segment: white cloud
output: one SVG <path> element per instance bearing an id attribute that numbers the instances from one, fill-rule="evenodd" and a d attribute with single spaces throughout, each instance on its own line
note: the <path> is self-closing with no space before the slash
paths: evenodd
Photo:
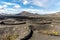
<path id="1" fill-rule="evenodd" d="M 10 5 L 11 7 L 13 4 L 14 8 L 20 8 L 20 5 L 15 3 L 3 2 L 0 3 L 4 4 L 5 7 Z"/>
<path id="2" fill-rule="evenodd" d="M 48 6 L 48 4 L 49 0 L 13 0 L 16 2 L 21 2 L 25 5 L 31 4 L 34 5 L 42 7 L 44 7 Z"/>
<path id="3" fill-rule="evenodd" d="M 0 5 L 0 14 L 3 13 L 5 13 L 7 10 L 7 5 Z"/>
<path id="4" fill-rule="evenodd" d="M 0 13 L 8 13 L 6 14 L 12 13 L 10 14 L 15 13 L 17 13 L 21 6 L 19 4 L 6 2 L 2 2 L 0 3 L 4 5 L 0 5 Z M 10 9 L 9 5 L 13 7 L 11 7 Z M 14 6 L 12 6 L 12 5 L 13 5 Z"/>
<path id="5" fill-rule="evenodd" d="M 23 4 L 26 5 L 28 4 L 28 1 L 27 0 L 23 0 Z"/>
<path id="6" fill-rule="evenodd" d="M 0 9 L 3 9 L 3 6 L 0 6 Z"/>
<path id="7" fill-rule="evenodd" d="M 33 9 L 35 7 L 31 6 L 30 5 L 30 9 Z"/>
<path id="8" fill-rule="evenodd" d="M 29 0 L 31 1 L 27 0 L 23 0 L 23 4 L 26 5 L 30 4 L 35 5 L 41 7 L 47 7 L 48 5 L 49 0 Z"/>
<path id="9" fill-rule="evenodd" d="M 3 5 L 4 8 L 9 7 L 7 5 Z"/>
<path id="10" fill-rule="evenodd" d="M 7 2 L 1 2 L 2 4 L 7 5 L 17 5 L 19 4 Z"/>
<path id="11" fill-rule="evenodd" d="M 34 0 L 31 2 L 35 5 L 43 7 L 44 5 L 41 1 L 37 0 L 38 1 Z"/>
<path id="12" fill-rule="evenodd" d="M 43 7 L 47 6 L 47 2 L 50 0 L 34 0 L 30 1 L 33 2 L 31 4 L 38 6 Z"/>
<path id="13" fill-rule="evenodd" d="M 12 0 L 12 2 L 19 2 L 23 0 L 21 0 Z"/>
<path id="14" fill-rule="evenodd" d="M 15 9 L 19 9 L 20 7 L 20 5 L 15 5 L 14 7 Z"/>
<path id="15" fill-rule="evenodd" d="M 0 5 L 0 9 L 3 9 L 7 7 L 7 5 Z"/>
<path id="16" fill-rule="evenodd" d="M 6 2 L 1 2 L 2 4 L 9 5 L 14 5 L 12 3 Z"/>
<path id="17" fill-rule="evenodd" d="M 0 13 L 6 13 L 7 11 L 7 9 L 3 8 L 1 10 L 0 8 Z"/>

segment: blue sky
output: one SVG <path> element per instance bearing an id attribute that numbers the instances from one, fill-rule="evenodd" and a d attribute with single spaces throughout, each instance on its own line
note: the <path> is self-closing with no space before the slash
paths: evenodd
<path id="1" fill-rule="evenodd" d="M 0 0 L 0 13 L 3 13 L 14 14 L 24 11 L 26 11 L 34 13 L 43 14 L 47 14 L 51 13 L 60 12 L 60 0 Z"/>

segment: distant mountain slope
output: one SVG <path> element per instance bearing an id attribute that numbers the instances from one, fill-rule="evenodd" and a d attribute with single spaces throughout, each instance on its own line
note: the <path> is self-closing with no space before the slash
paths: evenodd
<path id="1" fill-rule="evenodd" d="M 56 17 L 60 17 L 60 12 L 56 12 L 58 13 L 48 14 L 44 16 Z"/>
<path id="2" fill-rule="evenodd" d="M 39 16 L 44 17 L 49 17 L 47 16 L 52 17 L 60 17 L 60 12 L 49 14 L 44 15 L 40 15 L 36 13 L 35 14 L 25 11 L 22 12 L 15 15 L 25 16 L 36 17 L 41 17 Z"/>
<path id="3" fill-rule="evenodd" d="M 26 16 L 40 16 L 40 15 L 36 13 L 37 14 L 35 14 L 25 11 L 22 12 L 15 15 Z"/>
<path id="4" fill-rule="evenodd" d="M 5 16 L 19 16 L 17 17 L 22 16 L 34 17 L 60 17 L 60 12 L 50 14 L 42 15 L 41 15 L 37 13 L 33 13 L 35 14 L 25 11 L 20 12 L 22 13 L 12 14 L 6 14 L 4 13 L 0 14 L 0 17 Z"/>

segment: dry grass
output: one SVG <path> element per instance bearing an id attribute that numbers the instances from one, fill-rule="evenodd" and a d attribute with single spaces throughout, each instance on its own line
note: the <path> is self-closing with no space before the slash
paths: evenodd
<path id="1" fill-rule="evenodd" d="M 52 30 L 51 31 L 45 30 L 40 30 L 39 33 L 50 35 L 58 35 L 59 33 L 59 32 Z"/>
<path id="2" fill-rule="evenodd" d="M 3 40 L 14 40 L 20 36 L 17 34 L 13 34 L 11 35 L 7 36 L 9 35 L 5 35 L 1 36 L 3 37 Z"/>

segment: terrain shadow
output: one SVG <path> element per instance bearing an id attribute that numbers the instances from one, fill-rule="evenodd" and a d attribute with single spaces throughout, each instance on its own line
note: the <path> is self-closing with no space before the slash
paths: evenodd
<path id="1" fill-rule="evenodd" d="M 30 32 L 28 35 L 21 39 L 22 40 L 28 40 L 32 37 L 33 33 L 32 29 L 29 27 L 31 31 Z"/>

